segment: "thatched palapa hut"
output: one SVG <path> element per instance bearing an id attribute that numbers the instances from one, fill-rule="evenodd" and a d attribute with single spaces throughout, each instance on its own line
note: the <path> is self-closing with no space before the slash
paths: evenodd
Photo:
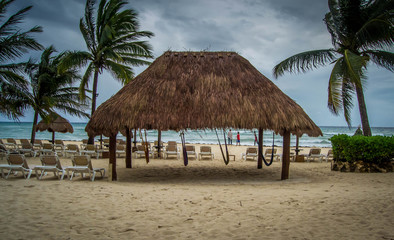
<path id="1" fill-rule="evenodd" d="M 52 114 L 54 115 L 49 116 L 49 120 L 43 119 L 38 123 L 36 127 L 36 131 L 47 131 L 52 132 L 52 143 L 54 143 L 55 137 L 55 132 L 68 133 L 66 132 L 72 133 L 74 132 L 73 128 L 69 121 L 66 119 L 56 114 Z"/>
<path id="2" fill-rule="evenodd" d="M 109 136 L 114 148 L 117 133 L 124 129 L 132 129 L 136 128 L 165 130 L 231 128 L 259 129 L 259 135 L 261 139 L 263 130 L 272 130 L 284 136 L 284 158 L 282 172 L 282 179 L 288 179 L 290 134 L 300 136 L 305 133 L 312 137 L 322 135 L 321 131 L 306 114 L 301 107 L 285 94 L 272 82 L 255 68 L 244 58 L 234 52 L 176 52 L 168 51 L 158 58 L 144 71 L 112 97 L 98 107 L 86 127 L 87 134 L 96 136 L 102 134 Z M 116 161 L 116 155 L 110 151 L 110 163 Z M 257 163 L 261 168 L 261 158 Z M 116 171 L 113 170 L 114 177 L 116 180 Z"/>

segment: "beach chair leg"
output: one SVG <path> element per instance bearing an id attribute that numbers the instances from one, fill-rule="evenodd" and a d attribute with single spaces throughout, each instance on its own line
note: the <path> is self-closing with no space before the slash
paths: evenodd
<path id="1" fill-rule="evenodd" d="M 5 179 L 9 179 L 8 178 L 11 173 L 12 171 L 13 173 L 12 169 L 10 169 L 6 177 L 5 178 Z"/>
<path id="2" fill-rule="evenodd" d="M 41 172 L 40 176 L 37 176 L 39 180 L 43 178 L 42 177 L 45 175 L 45 171 L 43 170 L 41 170 Z M 36 174 L 37 174 L 37 173 L 36 172 Z"/>
<path id="3" fill-rule="evenodd" d="M 26 180 L 30 179 L 32 173 L 32 169 L 29 169 L 28 172 L 26 179 Z"/>

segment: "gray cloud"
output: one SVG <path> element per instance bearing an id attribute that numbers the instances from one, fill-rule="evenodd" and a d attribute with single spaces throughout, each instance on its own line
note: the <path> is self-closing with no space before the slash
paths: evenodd
<path id="1" fill-rule="evenodd" d="M 157 58 L 167 49 L 183 51 L 187 50 L 236 51 L 251 62 L 256 68 L 273 81 L 284 92 L 300 104 L 318 125 L 346 125 L 343 116 L 336 117 L 331 114 L 327 108 L 327 87 L 332 65 L 299 75 L 287 74 L 276 81 L 272 76 L 272 68 L 282 60 L 296 53 L 314 49 L 331 48 L 331 40 L 323 21 L 324 16 L 328 9 L 327 0 L 299 0 L 295 1 L 281 0 L 139 0 L 133 0 L 127 5 L 138 11 L 142 30 L 148 30 L 155 33 L 155 37 L 149 40 L 154 49 L 154 54 Z M 15 2 L 13 9 L 31 4 L 35 7 L 28 15 L 25 26 L 42 25 L 45 31 L 36 38 L 45 45 L 54 44 L 58 50 L 86 49 L 79 28 L 79 20 L 84 14 L 85 0 L 25 0 Z M 394 97 L 391 93 L 394 89 L 392 73 L 374 66 L 370 66 L 368 83 L 365 93 L 370 120 L 372 126 L 393 126 L 394 112 Z M 109 74 L 102 74 L 100 78 L 98 104 L 102 103 L 120 89 L 121 85 L 111 78 Z M 358 107 L 356 103 L 353 112 L 353 125 L 359 125 Z M 140 67 L 135 69 L 138 74 L 146 68 Z"/>

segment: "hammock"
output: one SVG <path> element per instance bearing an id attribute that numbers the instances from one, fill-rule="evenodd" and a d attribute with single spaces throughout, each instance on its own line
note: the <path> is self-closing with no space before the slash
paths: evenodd
<path id="1" fill-rule="evenodd" d="M 270 166 L 273 162 L 274 154 L 274 137 L 275 133 L 273 133 L 273 137 L 272 150 L 270 162 L 268 163 L 265 158 L 263 154 L 261 149 L 260 148 L 260 143 L 259 146 L 259 153 L 261 156 L 266 166 Z M 261 145 L 262 147 L 262 142 Z"/>
<path id="2" fill-rule="evenodd" d="M 227 166 L 229 162 L 229 156 L 228 149 L 226 141 L 225 131 L 223 129 L 224 140 L 226 151 L 226 157 L 223 151 L 222 146 L 220 142 L 220 141 L 216 128 L 215 130 L 217 137 L 220 148 L 224 162 Z"/>
<path id="3" fill-rule="evenodd" d="M 142 142 L 145 146 L 144 150 L 145 152 L 145 158 L 147 163 L 149 163 L 149 150 L 148 146 L 147 137 L 146 128 L 145 131 L 145 140 L 144 142 L 143 136 L 140 128 L 140 137 Z"/>
<path id="4" fill-rule="evenodd" d="M 181 139 L 182 149 L 183 152 L 184 166 L 187 166 L 188 164 L 188 157 L 186 148 L 186 144 L 183 130 L 180 135 Z"/>

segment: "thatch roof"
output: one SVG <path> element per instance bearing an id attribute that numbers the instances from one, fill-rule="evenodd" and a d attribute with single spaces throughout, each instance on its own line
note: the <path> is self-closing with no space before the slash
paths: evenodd
<path id="1" fill-rule="evenodd" d="M 48 130 L 50 132 L 57 132 L 66 133 L 68 132 L 73 133 L 73 128 L 69 121 L 60 116 L 57 116 L 56 119 L 50 121 L 49 123 L 45 120 L 44 119 L 39 122 L 36 127 L 36 131 L 44 131 Z"/>
<path id="2" fill-rule="evenodd" d="M 148 129 L 175 130 L 183 129 L 244 128 L 248 129 L 257 128 L 269 129 L 281 134 L 286 130 L 299 136 L 305 133 L 312 137 L 322 135 L 321 131 L 306 114 L 301 107 L 285 94 L 273 83 L 256 69 L 244 58 L 233 52 L 176 52 L 168 51 L 158 58 L 144 71 L 112 97 L 98 107 L 85 129 L 89 135 L 95 135 L 103 134 L 107 136 L 122 130 L 124 127 Z"/>

